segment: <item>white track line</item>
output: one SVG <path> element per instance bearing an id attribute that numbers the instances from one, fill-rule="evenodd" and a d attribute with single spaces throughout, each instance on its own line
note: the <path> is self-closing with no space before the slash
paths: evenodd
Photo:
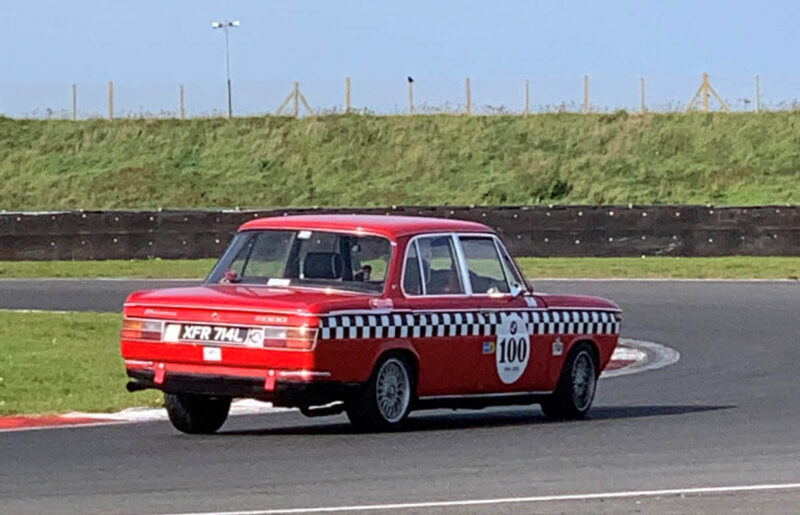
<path id="1" fill-rule="evenodd" d="M 143 422 L 166 421 L 168 417 L 166 410 L 162 408 L 130 408 L 114 413 L 93 413 L 73 412 L 63 415 L 64 418 L 84 418 L 118 422 L 137 423 Z M 242 399 L 232 403 L 230 412 L 230 416 L 271 414 L 292 411 L 290 408 L 281 408 L 273 407 L 271 403 L 262 402 L 252 399 Z"/>
<path id="2" fill-rule="evenodd" d="M 653 490 L 623 491 L 598 493 L 499 498 L 405 503 L 305 508 L 271 509 L 261 510 L 175 513 L 170 515 L 267 515 L 290 514 L 321 513 L 352 511 L 377 511 L 423 509 L 490 505 L 536 503 L 566 501 L 576 501 L 683 495 L 713 494 L 745 492 L 755 492 L 800 489 L 800 483 L 785 483 L 779 484 L 744 485 L 740 486 L 700 487 Z"/>

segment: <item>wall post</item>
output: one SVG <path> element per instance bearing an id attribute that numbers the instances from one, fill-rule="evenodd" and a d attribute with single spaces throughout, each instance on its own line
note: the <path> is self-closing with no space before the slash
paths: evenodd
<path id="1" fill-rule="evenodd" d="M 589 76 L 585 74 L 584 79 L 584 92 L 583 111 L 585 114 L 590 112 L 589 93 Z"/>
<path id="2" fill-rule="evenodd" d="M 466 79 L 466 113 L 468 116 L 472 114 L 472 109 L 471 86 L 470 79 L 468 76 Z"/>
<path id="3" fill-rule="evenodd" d="M 108 86 L 108 102 L 109 116 L 109 120 L 113 120 L 114 114 L 114 85 L 113 81 L 109 81 Z"/>
<path id="4" fill-rule="evenodd" d="M 350 113 L 351 107 L 351 82 L 350 77 L 346 77 L 345 82 L 345 114 Z"/>
<path id="5" fill-rule="evenodd" d="M 72 120 L 77 120 L 77 86 L 74 82 L 72 85 Z"/>

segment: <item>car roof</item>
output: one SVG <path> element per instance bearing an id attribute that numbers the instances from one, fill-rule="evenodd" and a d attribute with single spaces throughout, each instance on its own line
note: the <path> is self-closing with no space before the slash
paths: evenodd
<path id="1" fill-rule="evenodd" d="M 392 215 L 334 214 L 311 214 L 261 218 L 249 221 L 242 225 L 238 230 L 277 229 L 316 230 L 350 232 L 359 231 L 380 235 L 393 239 L 400 236 L 434 232 L 469 232 L 494 233 L 492 229 L 483 224 L 469 221 L 427 217 L 396 216 Z"/>

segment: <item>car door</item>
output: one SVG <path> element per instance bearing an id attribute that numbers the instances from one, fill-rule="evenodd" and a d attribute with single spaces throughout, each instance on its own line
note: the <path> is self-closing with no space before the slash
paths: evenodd
<path id="1" fill-rule="evenodd" d="M 489 323 L 480 343 L 480 352 L 476 359 L 475 372 L 477 389 L 482 393 L 493 393 L 531 391 L 537 390 L 547 366 L 548 353 L 543 343 L 535 336 L 533 324 L 543 310 L 535 298 L 529 296 L 522 278 L 498 238 L 490 234 L 461 234 L 457 237 L 465 271 L 469 295 L 479 314 Z"/>
<path id="2" fill-rule="evenodd" d="M 473 311 L 474 303 L 468 294 L 455 237 L 450 232 L 415 236 L 407 243 L 401 282 L 403 297 L 396 300 L 394 304 L 397 313 L 404 317 L 408 328 L 408 335 L 419 357 L 418 394 L 422 397 L 469 394 L 477 390 L 477 377 L 475 373 L 482 337 L 472 332 L 478 320 Z"/>

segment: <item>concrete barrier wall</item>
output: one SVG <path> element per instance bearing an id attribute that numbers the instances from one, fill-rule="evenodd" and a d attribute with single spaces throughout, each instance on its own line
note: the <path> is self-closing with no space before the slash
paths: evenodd
<path id="1" fill-rule="evenodd" d="M 38 213 L 0 213 L 0 260 L 84 260 L 162 258 L 195 258 L 219 256 L 240 224 L 252 218 L 314 212 L 433 216 L 479 221 L 496 229 L 516 256 L 653 256 L 800 255 L 800 206 L 728 207 L 682 206 L 536 206 L 532 207 L 402 207 L 359 209 L 315 209 L 223 211 L 89 211 Z"/>

